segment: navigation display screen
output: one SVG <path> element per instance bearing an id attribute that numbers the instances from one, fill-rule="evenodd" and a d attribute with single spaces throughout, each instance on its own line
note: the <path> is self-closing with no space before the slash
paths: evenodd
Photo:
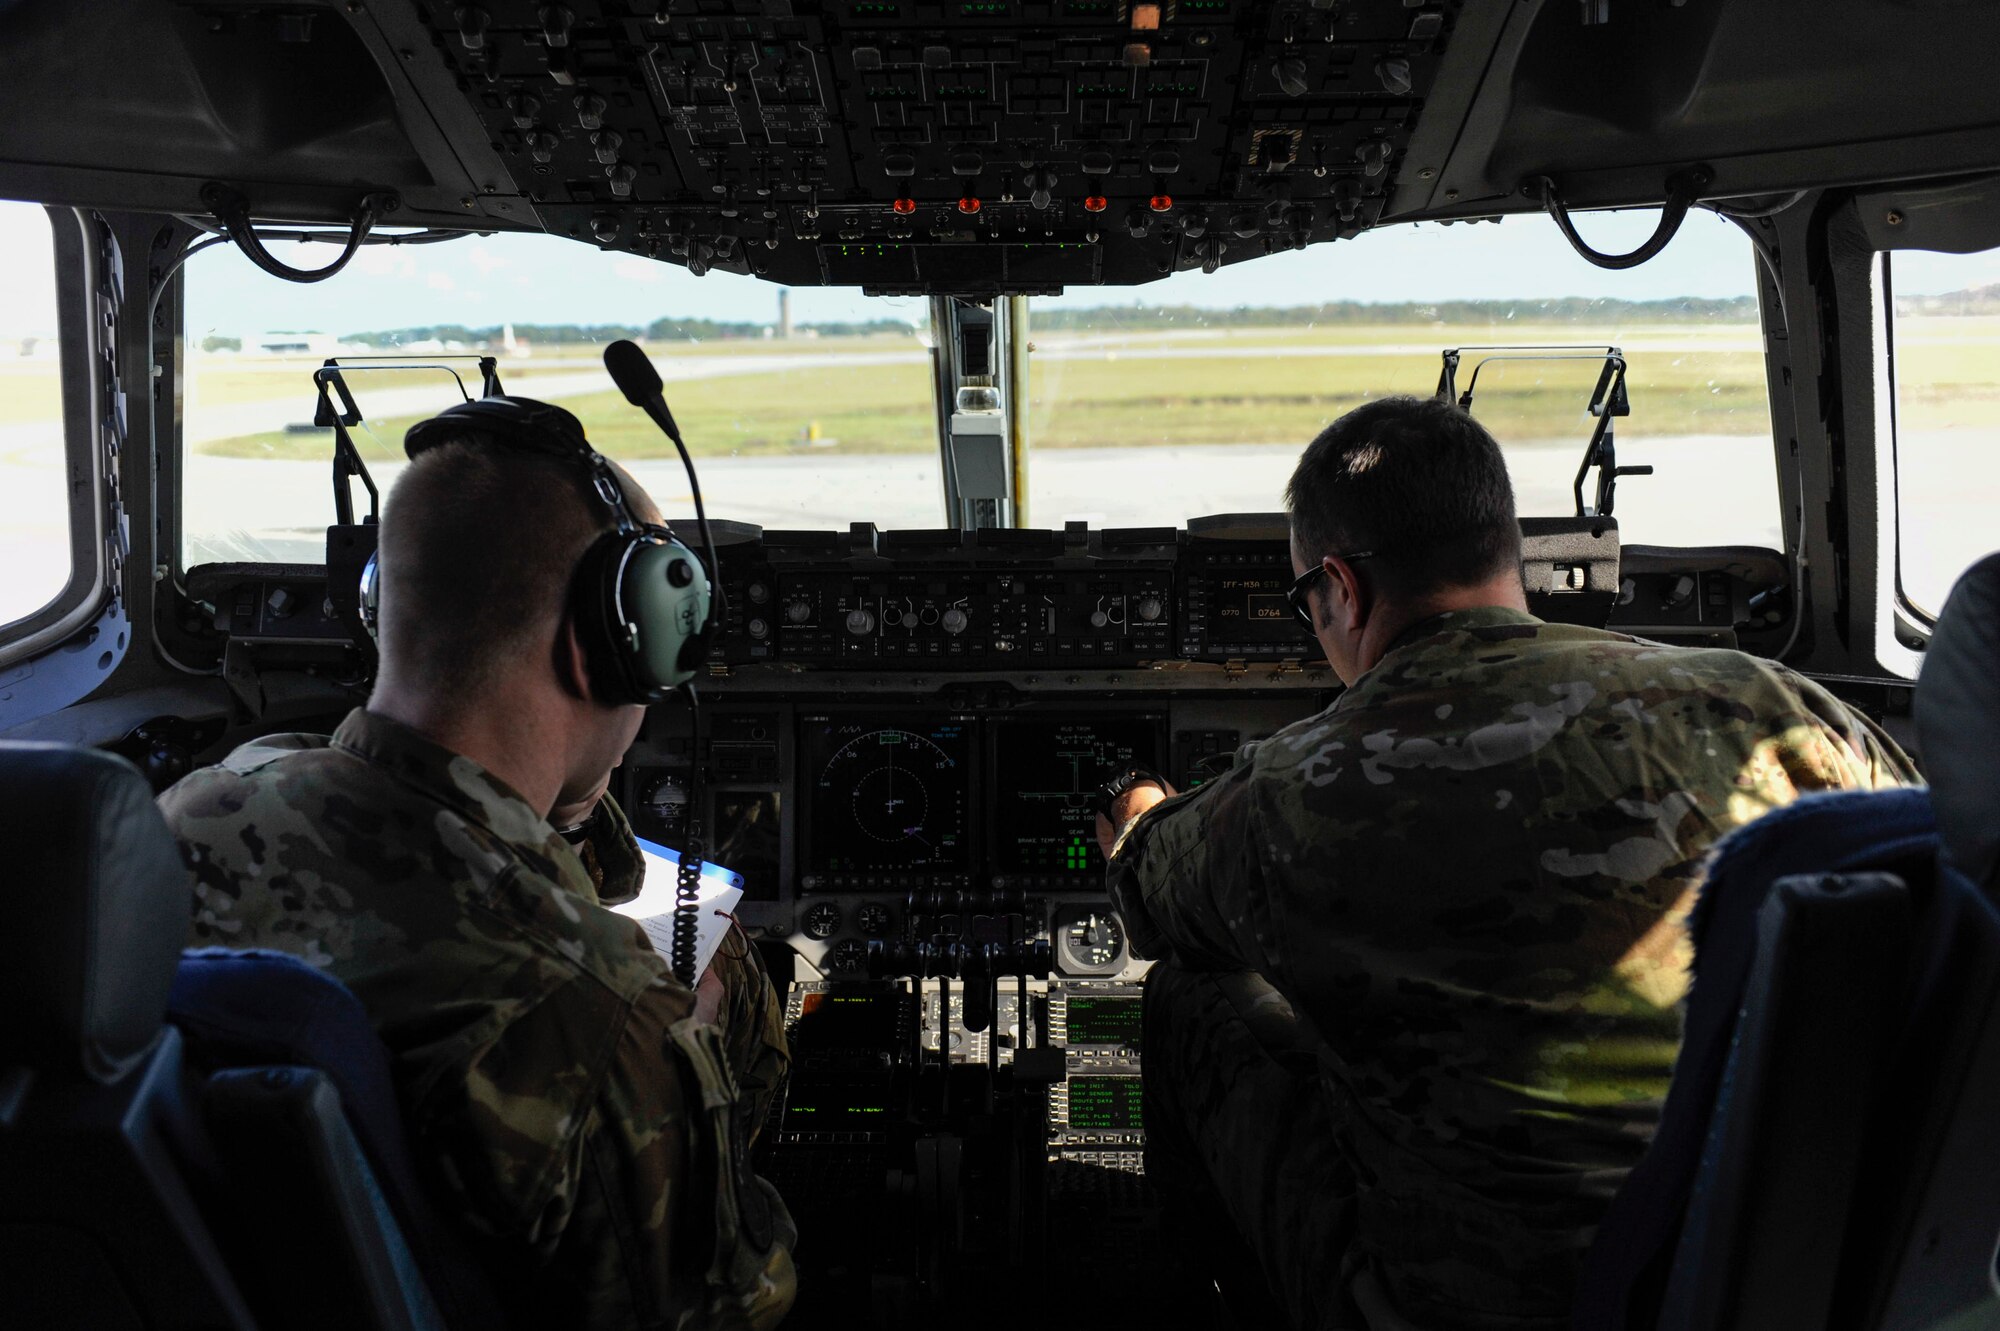
<path id="1" fill-rule="evenodd" d="M 1081 1076 L 1070 1078 L 1067 1083 L 1069 1129 L 1080 1131 L 1102 1131 L 1135 1130 L 1142 1127 L 1140 1078 L 1120 1076 Z"/>
<path id="2" fill-rule="evenodd" d="M 995 866 L 1001 872 L 1075 877 L 1083 881 L 1102 874 L 1104 864 L 1097 846 L 1091 796 L 1104 782 L 1131 766 L 1160 769 L 1162 718 L 1155 714 L 1114 718 L 1010 718 L 994 725 Z"/>
<path id="3" fill-rule="evenodd" d="M 1066 998 L 1066 1040 L 1069 1045 L 1120 1045 L 1138 1050 L 1141 1043 L 1141 999 L 1136 996 L 1087 996 L 1072 994 Z"/>
<path id="4" fill-rule="evenodd" d="M 807 795 L 807 869 L 834 873 L 964 870 L 968 859 L 971 764 L 971 725 L 962 719 L 910 720 L 906 718 L 809 716 L 802 719 L 801 766 L 810 783 Z"/>
<path id="5" fill-rule="evenodd" d="M 1256 570 L 1243 570 L 1216 577 L 1212 583 L 1213 593 L 1208 631 L 1210 638 L 1219 643 L 1275 643 L 1296 642 L 1310 646 L 1311 641 L 1291 612 L 1285 595 L 1293 580 L 1287 572 L 1258 577 Z"/>

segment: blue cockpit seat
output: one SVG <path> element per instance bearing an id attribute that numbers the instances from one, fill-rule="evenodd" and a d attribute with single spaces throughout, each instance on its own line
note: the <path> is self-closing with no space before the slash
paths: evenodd
<path id="1" fill-rule="evenodd" d="M 189 910 L 190 880 L 144 779 L 122 759 L 70 746 L 0 743 L 0 838 L 7 926 L 0 930 L 0 1280 L 8 1328 L 425 1328 L 492 1324 L 449 1278 L 434 1299 L 425 1268 L 454 1269 L 434 1227 L 413 1251 L 403 1232 L 429 1223 L 420 1203 L 399 1196 L 410 1176 L 379 1043 L 356 1034 L 352 996 L 302 965 L 265 958 L 181 957 Z"/>
<path id="2" fill-rule="evenodd" d="M 1917 691 L 1917 723 L 1930 789 L 1816 796 L 1758 820 L 1720 847 L 1691 922 L 1696 961 L 1680 1056 L 1657 1136 L 1605 1217 L 1581 1282 L 1573 1324 L 1582 1331 L 1910 1328 L 2000 1324 L 1994 1253 L 2000 1241 L 2000 915 L 1994 895 L 2000 828 L 2000 555 L 1968 571 L 1941 616 Z"/>
<path id="3" fill-rule="evenodd" d="M 233 1210 L 241 1229 L 236 1244 L 258 1255 L 257 1270 L 283 1270 L 282 1254 L 300 1247 L 367 1243 L 370 1230 L 404 1237 L 379 1255 L 396 1264 L 400 1285 L 430 1291 L 447 1328 L 494 1328 L 508 1323 L 488 1278 L 476 1262 L 458 1225 L 435 1212 L 413 1161 L 392 1085 L 388 1054 L 355 996 L 342 983 L 291 954 L 200 948 L 184 953 L 169 994 L 167 1021 L 181 1033 L 188 1066 L 211 1075 L 207 1114 L 227 1176 L 244 1184 L 233 1190 Z M 312 1184 L 346 1200 L 341 1210 L 297 1211 L 265 1182 L 285 1170 L 309 1172 Z M 313 1144 L 314 1120 L 335 1110 L 369 1169 L 354 1172 Z M 345 1218 L 359 1210 L 372 1224 Z M 325 1233 L 330 1223 L 352 1233 Z"/>

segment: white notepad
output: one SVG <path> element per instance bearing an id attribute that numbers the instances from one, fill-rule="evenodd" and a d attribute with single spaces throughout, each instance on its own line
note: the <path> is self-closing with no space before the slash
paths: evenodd
<path id="1" fill-rule="evenodd" d="M 646 866 L 642 890 L 635 899 L 610 908 L 638 921 L 646 932 L 655 950 L 670 961 L 680 856 L 676 850 L 641 838 L 637 839 Z M 731 922 L 730 916 L 743 896 L 744 876 L 706 860 L 701 867 L 698 924 L 696 936 L 696 976 L 704 975 Z"/>

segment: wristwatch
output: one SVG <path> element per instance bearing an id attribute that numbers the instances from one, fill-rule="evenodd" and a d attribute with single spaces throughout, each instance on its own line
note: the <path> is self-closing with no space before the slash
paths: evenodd
<path id="1" fill-rule="evenodd" d="M 1110 819 L 1112 806 L 1123 795 L 1138 786 L 1151 782 L 1166 790 L 1166 782 L 1162 777 L 1148 769 L 1132 767 L 1113 777 L 1098 788 L 1090 798 L 1090 809 Z"/>

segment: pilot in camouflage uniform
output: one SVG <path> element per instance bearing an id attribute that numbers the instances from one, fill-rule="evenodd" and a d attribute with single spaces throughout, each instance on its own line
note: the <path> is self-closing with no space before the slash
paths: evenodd
<path id="1" fill-rule="evenodd" d="M 1137 951 L 1167 960 L 1148 979 L 1145 1042 L 1149 1171 L 1222 1209 L 1296 1325 L 1321 1327 L 1525 1328 L 1564 1326 L 1579 1264 L 1599 1217 L 1654 1130 L 1675 1055 L 1691 951 L 1682 924 L 1717 838 L 1806 792 L 1913 782 L 1912 764 L 1877 727 L 1798 674 L 1738 651 L 1676 649 L 1495 607 L 1453 611 L 1415 623 L 1328 709 L 1246 749 L 1227 776 L 1155 806 L 1126 827 L 1111 865 L 1113 891 Z"/>
<path id="2" fill-rule="evenodd" d="M 581 856 L 507 784 L 393 719 L 356 709 L 331 737 L 286 734 L 258 740 L 174 786 L 160 801 L 197 878 L 191 945 L 283 949 L 328 970 L 355 991 L 390 1049 L 405 1117 L 418 1155 L 476 1235 L 522 1324 L 556 1327 L 770 1327 L 789 1309 L 794 1292 L 792 1221 L 775 1192 L 748 1169 L 746 1150 L 787 1070 L 782 1014 L 754 949 L 733 929 L 713 965 L 728 994 L 716 1026 L 693 1022 L 694 1000 L 632 920 L 603 907 L 636 895 L 644 868 L 628 822 L 607 796 Z"/>

